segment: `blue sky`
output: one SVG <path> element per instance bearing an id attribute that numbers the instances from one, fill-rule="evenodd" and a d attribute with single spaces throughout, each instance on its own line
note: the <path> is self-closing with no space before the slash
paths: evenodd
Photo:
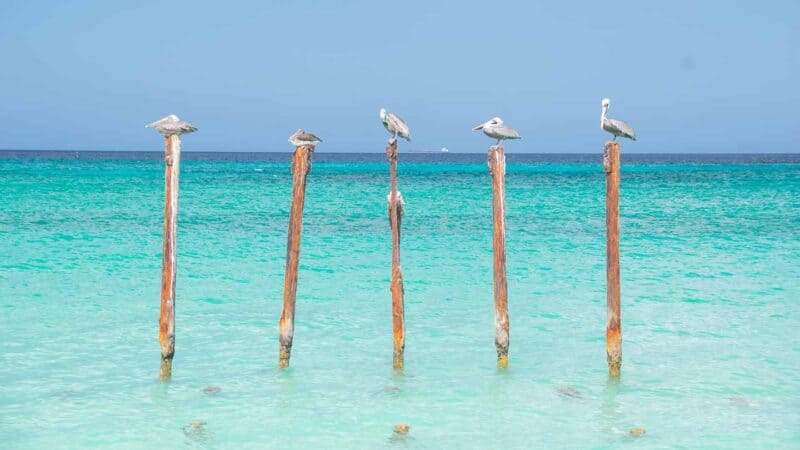
<path id="1" fill-rule="evenodd" d="M 641 140 L 623 145 L 628 152 L 799 152 L 800 136 L 800 1 L 743 2 L 683 1 L 658 2 L 340 1 L 41 1 L 3 0 L 0 6 L 0 149 L 161 150 L 162 141 L 142 124 L 173 112 L 194 123 L 201 131 L 184 138 L 185 151 L 289 151 L 286 137 L 300 126 L 324 138 L 319 151 L 382 151 L 387 137 L 377 117 L 381 105 L 407 120 L 415 140 L 400 150 L 438 149 L 443 146 L 459 152 L 483 152 L 491 141 L 469 128 L 496 115 L 520 131 L 524 139 L 506 146 L 510 152 L 598 152 L 607 136 L 599 130 L 600 99 L 608 95 L 612 100 L 610 116 L 629 121 Z"/>

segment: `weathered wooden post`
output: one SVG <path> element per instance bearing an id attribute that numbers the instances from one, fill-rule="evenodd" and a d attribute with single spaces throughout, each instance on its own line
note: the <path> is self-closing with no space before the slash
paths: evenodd
<path id="1" fill-rule="evenodd" d="M 402 369 L 404 365 L 404 348 L 405 344 L 404 337 L 405 330 L 404 323 L 404 290 L 402 273 L 400 267 L 400 252 L 401 220 L 403 212 L 403 200 L 401 195 L 397 190 L 397 137 L 410 141 L 411 137 L 409 128 L 405 121 L 395 114 L 387 112 L 383 107 L 379 112 L 380 119 L 384 127 L 392 136 L 386 148 L 386 152 L 390 165 L 390 193 L 388 197 L 388 210 L 392 236 L 392 269 L 390 289 L 392 296 L 393 338 L 394 349 L 393 358 L 393 368 Z"/>
<path id="2" fill-rule="evenodd" d="M 177 239 L 177 219 L 180 159 L 180 135 L 168 135 L 164 137 L 165 143 L 165 207 L 163 231 L 161 300 L 160 307 L 159 332 L 159 340 L 161 348 L 161 359 L 160 378 L 167 381 L 171 376 L 175 339 L 175 293 L 177 253 L 176 249 Z"/>
<path id="3" fill-rule="evenodd" d="M 495 314 L 495 342 L 498 358 L 498 367 L 503 368 L 507 367 L 508 361 L 509 339 L 508 297 L 507 288 L 506 261 L 505 226 L 505 154 L 503 145 L 497 145 L 489 148 L 488 159 L 489 170 L 492 177 L 493 211 L 493 239 L 494 261 L 494 292 Z"/>
<path id="4" fill-rule="evenodd" d="M 404 365 L 404 295 L 403 278 L 400 266 L 400 250 L 401 220 L 403 213 L 403 197 L 397 189 L 397 142 L 394 138 L 385 149 L 390 165 L 390 193 L 388 197 L 388 211 L 392 236 L 392 269 L 390 286 L 392 298 L 393 340 L 394 347 L 393 360 L 393 368 L 402 369 Z"/>
<path id="5" fill-rule="evenodd" d="M 165 137 L 165 212 L 163 230 L 162 263 L 162 275 L 159 326 L 159 340 L 161 348 L 161 355 L 160 378 L 167 381 L 171 376 L 175 342 L 175 288 L 176 282 L 178 189 L 179 177 L 181 135 L 198 131 L 191 123 L 181 120 L 175 115 L 170 115 L 157 121 L 149 123 L 145 127 L 154 129 Z"/>
<path id="6" fill-rule="evenodd" d="M 307 176 L 311 165 L 311 156 L 315 148 L 313 144 L 304 144 L 296 146 L 292 162 L 293 182 L 292 199 L 287 241 L 287 251 L 284 286 L 283 309 L 279 324 L 279 339 L 280 343 L 279 358 L 279 368 L 285 368 L 289 366 L 293 335 L 299 259 L 303 211 Z"/>
<path id="7" fill-rule="evenodd" d="M 620 272 L 619 249 L 619 191 L 620 169 L 620 151 L 618 142 L 608 141 L 604 148 L 603 164 L 606 175 L 606 225 L 607 259 L 606 263 L 607 275 L 607 328 L 606 332 L 607 358 L 609 373 L 613 378 L 619 376 L 621 364 L 621 322 L 620 299 Z"/>

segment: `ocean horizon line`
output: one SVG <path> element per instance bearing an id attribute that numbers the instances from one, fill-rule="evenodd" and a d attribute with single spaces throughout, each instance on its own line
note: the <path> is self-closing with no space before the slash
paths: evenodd
<path id="1" fill-rule="evenodd" d="M 623 159 L 626 164 L 730 164 L 738 165 L 759 164 L 800 164 L 800 153 L 632 153 L 623 152 Z M 163 151 L 141 151 L 119 150 L 109 151 L 87 150 L 0 150 L 0 161 L 162 161 L 164 157 Z M 272 152 L 231 152 L 187 151 L 182 153 L 182 159 L 189 161 L 198 161 L 288 163 L 291 159 L 292 151 Z M 573 164 L 582 165 L 599 163 L 602 157 L 602 151 L 591 153 L 520 153 L 510 152 L 506 154 L 509 164 Z M 405 164 L 486 164 L 486 153 L 432 152 L 400 152 L 400 159 Z M 315 153 L 313 159 L 315 163 L 379 164 L 386 163 L 386 155 L 382 152 L 337 152 L 324 151 Z"/>

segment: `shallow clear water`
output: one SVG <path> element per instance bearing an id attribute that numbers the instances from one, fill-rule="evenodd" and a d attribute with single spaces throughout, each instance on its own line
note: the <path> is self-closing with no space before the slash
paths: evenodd
<path id="1" fill-rule="evenodd" d="M 510 154 L 507 179 L 509 296 L 512 344 L 508 371 L 497 370 L 494 346 L 491 259 L 491 191 L 484 155 L 401 155 L 399 184 L 407 203 L 403 224 L 402 264 L 405 276 L 407 340 L 405 372 L 393 373 L 389 283 L 391 242 L 385 206 L 389 171 L 382 155 L 316 155 L 307 189 L 292 369 L 276 370 L 291 175 L 288 154 L 224 156 L 222 161 L 186 154 L 182 169 L 179 218 L 176 355 L 171 383 L 157 381 L 160 353 L 156 338 L 159 307 L 164 164 L 158 155 L 56 154 L 6 154 L 0 160 L 0 445 L 7 448 L 81 447 L 318 448 L 754 448 L 800 447 L 800 157 L 640 157 L 624 155 L 621 193 L 623 325 L 623 373 L 619 382 L 608 381 L 605 355 L 604 176 L 597 156 L 530 156 Z M 402 421 L 412 426 L 407 438 L 393 439 L 392 426 Z M 631 427 L 644 427 L 648 434 L 637 439 L 626 436 Z M 214 397 L 202 393 L 207 385 L 222 388 Z M 205 421 L 202 431 L 187 425 Z"/>

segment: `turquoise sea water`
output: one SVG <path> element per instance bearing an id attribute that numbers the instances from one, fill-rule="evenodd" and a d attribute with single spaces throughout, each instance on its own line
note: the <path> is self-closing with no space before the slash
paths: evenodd
<path id="1" fill-rule="evenodd" d="M 193 159 L 187 152 L 182 165 L 179 217 L 176 355 L 171 383 L 157 381 L 160 354 L 157 340 L 163 207 L 163 163 L 158 154 L 137 154 L 118 161 L 105 154 L 18 154 L 0 159 L 0 447 L 7 448 L 713 448 L 800 448 L 800 157 L 623 157 L 621 200 L 623 367 L 620 382 L 609 381 L 605 357 L 604 175 L 597 156 L 529 156 L 510 154 L 507 179 L 509 300 L 511 331 L 510 369 L 498 371 L 494 346 L 491 258 L 491 190 L 484 155 L 401 155 L 398 183 L 407 203 L 403 224 L 402 265 L 405 274 L 407 340 L 405 372 L 393 373 L 389 281 L 391 243 L 386 208 L 388 170 L 384 155 L 316 155 L 307 188 L 292 369 L 276 370 L 291 175 L 288 154 Z M 412 426 L 407 438 L 393 438 L 392 425 L 403 422 Z M 633 426 L 648 430 L 641 438 L 626 435 Z M 202 392 L 208 385 L 222 388 L 216 396 Z"/>

